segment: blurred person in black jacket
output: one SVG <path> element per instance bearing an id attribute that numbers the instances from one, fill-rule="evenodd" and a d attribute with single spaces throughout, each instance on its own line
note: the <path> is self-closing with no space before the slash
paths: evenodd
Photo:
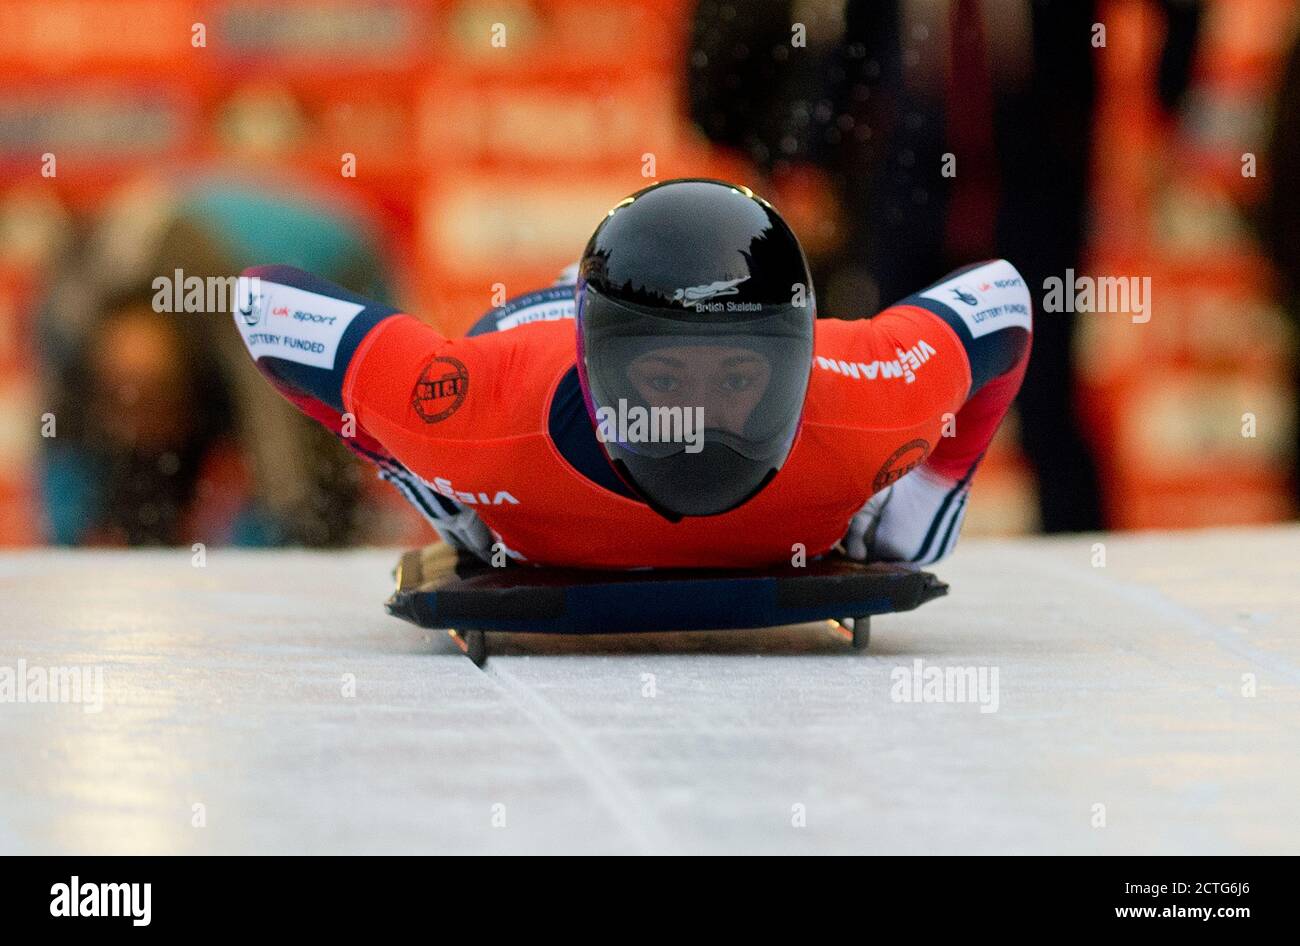
<path id="1" fill-rule="evenodd" d="M 1009 258 L 1025 276 L 1041 313 L 1044 280 L 1079 266 L 1085 239 L 1096 84 L 1096 53 L 1092 40 L 1099 4 L 1085 0 L 761 0 L 746 3 L 705 0 L 696 7 L 688 69 L 691 117 L 712 142 L 742 151 L 764 172 L 776 174 L 809 162 L 829 172 L 844 221 L 840 253 L 813 270 L 827 310 L 855 318 L 962 265 L 991 257 Z M 1038 319 L 1033 353 L 1017 405 L 1021 442 L 1036 475 L 1042 528 L 1049 532 L 1096 530 L 1104 525 L 1096 462 L 1081 430 L 1075 402 L 1074 314 L 1055 312 Z M 1160 100 L 1173 109 L 1186 89 L 1203 5 L 1196 0 L 1158 2 L 1167 28 L 1158 77 Z M 807 48 L 792 48 L 792 26 L 799 22 L 807 28 Z"/>
<path id="2" fill-rule="evenodd" d="M 1286 58 L 1274 108 L 1274 119 L 1268 147 L 1266 187 L 1258 214 L 1265 249 L 1274 264 L 1283 311 L 1292 325 L 1293 334 L 1291 362 L 1294 395 L 1300 402 L 1300 357 L 1294 352 L 1295 338 L 1300 338 L 1300 192 L 1293 183 L 1300 178 L 1300 42 L 1293 41 Z M 1300 509 L 1300 417 L 1293 424 L 1291 485 L 1294 504 Z"/>

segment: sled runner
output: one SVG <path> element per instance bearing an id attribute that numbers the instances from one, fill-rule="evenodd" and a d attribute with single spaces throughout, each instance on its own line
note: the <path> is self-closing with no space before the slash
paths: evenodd
<path id="1" fill-rule="evenodd" d="M 598 571 L 517 566 L 495 568 L 440 543 L 404 553 L 395 572 L 397 588 L 385 604 L 389 613 L 425 628 L 445 629 L 476 665 L 483 666 L 487 656 L 487 632 L 587 634 L 763 628 L 829 620 L 860 649 L 868 647 L 871 615 L 911 610 L 947 593 L 948 586 L 932 574 L 882 562 L 866 565 L 834 554 L 799 568 L 787 566 L 764 571 L 720 570 Z"/>

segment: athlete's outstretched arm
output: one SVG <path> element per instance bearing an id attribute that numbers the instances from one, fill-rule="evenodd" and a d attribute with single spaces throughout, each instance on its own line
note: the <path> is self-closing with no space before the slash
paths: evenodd
<path id="1" fill-rule="evenodd" d="M 844 543 L 853 557 L 931 564 L 949 553 L 956 543 L 964 517 L 968 493 L 976 469 L 1020 387 L 1029 358 L 1032 332 L 1032 300 L 1022 277 L 1008 261 L 998 260 L 967 267 L 899 302 L 870 321 L 883 329 L 889 318 L 930 321 L 938 331 L 950 331 L 961 345 L 970 379 L 967 394 L 926 461 L 895 484 L 875 495 L 854 519 Z"/>
<path id="2" fill-rule="evenodd" d="M 418 320 L 303 271 L 287 266 L 262 266 L 244 271 L 234 320 L 257 367 L 287 400 L 335 433 L 355 453 L 379 467 L 380 477 L 392 483 L 453 545 L 476 550 L 491 544 L 490 533 L 474 514 L 431 489 L 412 472 L 412 457 L 437 449 L 439 438 L 418 429 L 440 411 L 453 413 L 464 396 L 465 368 L 451 353 L 458 345 Z M 444 363 L 461 367 L 441 374 Z"/>

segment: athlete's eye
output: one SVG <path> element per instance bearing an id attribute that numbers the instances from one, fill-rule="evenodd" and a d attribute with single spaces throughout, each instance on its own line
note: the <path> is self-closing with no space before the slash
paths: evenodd
<path id="1" fill-rule="evenodd" d="M 659 375 L 649 378 L 649 384 L 654 390 L 661 393 L 673 393 L 680 389 L 681 383 L 679 379 L 673 376 L 667 375 Z"/>
<path id="2" fill-rule="evenodd" d="M 722 386 L 726 391 L 734 393 L 744 391 L 753 385 L 754 379 L 750 376 L 746 374 L 736 373 L 731 373 L 724 377 L 722 381 Z"/>

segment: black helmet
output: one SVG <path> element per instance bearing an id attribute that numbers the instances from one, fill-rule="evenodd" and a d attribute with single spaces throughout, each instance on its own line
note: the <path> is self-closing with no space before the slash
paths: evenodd
<path id="1" fill-rule="evenodd" d="M 752 498 L 773 478 L 788 456 L 799 427 L 811 370 L 815 305 L 808 265 L 794 233 L 772 206 L 745 187 L 712 180 L 686 179 L 662 182 L 631 195 L 613 208 L 595 231 L 581 259 L 576 290 L 579 371 L 585 399 L 605 454 L 623 479 L 655 510 L 671 520 L 728 512 Z"/>

